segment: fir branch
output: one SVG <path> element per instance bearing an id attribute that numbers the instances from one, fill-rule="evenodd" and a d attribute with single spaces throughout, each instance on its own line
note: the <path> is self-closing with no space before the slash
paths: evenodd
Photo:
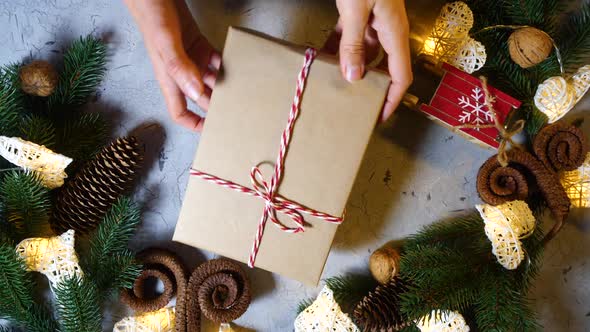
<path id="1" fill-rule="evenodd" d="M 16 234 L 21 238 L 32 236 L 46 227 L 50 212 L 50 201 L 49 190 L 43 186 L 39 178 L 33 173 L 26 173 L 18 171 L 12 171 L 5 176 L 0 183 L 0 199 L 4 208 L 4 212 L 7 222 L 13 227 Z"/>
<path id="2" fill-rule="evenodd" d="M 23 92 L 20 88 L 19 77 L 19 65 L 15 64 L 0 68 L 0 135 L 9 136 L 15 136 L 19 131 L 20 118 L 24 112 L 24 106 L 25 100 Z"/>
<path id="3" fill-rule="evenodd" d="M 67 119 L 62 127 L 58 128 L 58 136 L 56 146 L 56 151 L 69 157 L 74 159 L 73 164 L 68 168 L 68 172 L 72 172 L 93 156 L 107 141 L 107 125 L 100 113 L 84 113 L 78 117 L 74 117 Z"/>
<path id="4" fill-rule="evenodd" d="M 436 308 L 455 310 L 462 312 L 468 308 L 478 296 L 479 283 L 477 281 L 481 265 L 489 263 L 488 259 L 466 252 L 470 250 L 465 247 L 464 251 L 448 249 L 446 244 L 438 244 L 433 246 L 423 247 L 419 246 L 406 249 L 406 253 L 402 259 L 400 266 L 400 274 L 408 283 L 408 291 L 401 295 L 401 312 L 411 319 L 417 319 L 429 313 Z"/>
<path id="5" fill-rule="evenodd" d="M 1 316 L 8 317 L 14 319 L 18 318 L 32 307 L 33 303 L 33 299 L 32 295 L 33 289 L 33 283 L 31 277 L 27 272 L 24 262 L 17 255 L 15 250 L 12 246 L 5 244 L 0 244 L 0 306 Z"/>
<path id="6" fill-rule="evenodd" d="M 102 318 L 100 310 L 99 294 L 95 284 L 91 282 L 89 278 L 80 278 L 77 274 L 57 284 L 55 290 L 57 311 L 61 327 L 60 331 L 65 332 L 78 332 L 83 331 L 87 332 L 101 332 L 101 322 Z"/>
<path id="7" fill-rule="evenodd" d="M 85 38 L 81 38 L 73 43 L 66 52 L 64 56 L 64 65 L 56 91 L 50 96 L 48 101 L 49 109 L 62 106 L 78 106 L 84 104 L 88 98 L 96 89 L 102 80 L 106 70 L 106 60 L 107 52 L 106 45 L 100 40 L 90 35 Z"/>
<path id="8" fill-rule="evenodd" d="M 341 307 L 344 312 L 352 312 L 356 306 L 363 298 L 367 294 L 376 288 L 378 284 L 371 275 L 365 274 L 351 274 L 344 276 L 337 276 L 326 279 L 325 284 L 333 291 L 335 300 Z"/>
<path id="9" fill-rule="evenodd" d="M 311 305 L 312 305 L 315 300 L 316 299 L 310 298 L 309 298 L 299 302 L 297 308 L 297 314 L 299 314 L 305 310 Z"/>
<path id="10" fill-rule="evenodd" d="M 45 146 L 50 149 L 53 148 L 56 142 L 56 130 L 51 120 L 37 115 L 26 116 L 23 121 L 21 125 L 21 138 L 34 143 Z"/>
<path id="11" fill-rule="evenodd" d="M 141 271 L 141 265 L 136 262 L 132 253 L 127 249 L 128 243 L 140 221 L 140 210 L 128 197 L 121 197 L 113 206 L 90 238 L 88 254 L 82 260 L 82 268 L 89 277 L 95 281 L 100 292 L 105 294 L 117 289 L 130 286 Z"/>
<path id="12" fill-rule="evenodd" d="M 575 72 L 580 67 L 589 63 L 590 61 L 590 3 L 585 2 L 569 19 L 564 30 L 559 39 L 559 45 L 565 64 L 566 72 L 571 73 Z"/>
<path id="13" fill-rule="evenodd" d="M 5 243 L 0 245 L 0 316 L 6 318 L 15 325 L 26 327 L 26 331 L 39 332 L 51 332 L 56 330 L 56 324 L 49 313 L 46 308 L 35 304 L 33 300 L 33 282 L 30 274 L 26 270 L 25 264 L 17 254 L 13 246 Z"/>
<path id="14" fill-rule="evenodd" d="M 506 14 L 506 18 L 510 20 L 510 24 L 519 25 L 527 25 L 537 27 L 549 34 L 553 35 L 557 32 L 559 13 L 565 8 L 561 0 L 503 0 L 501 4 Z"/>
<path id="15" fill-rule="evenodd" d="M 536 321 L 535 315 L 526 299 L 526 294 L 515 288 L 509 275 L 513 272 L 496 267 L 494 272 L 490 272 L 491 279 L 481 285 L 480 295 L 475 302 L 475 318 L 479 329 L 483 331 L 537 331 L 540 327 Z"/>

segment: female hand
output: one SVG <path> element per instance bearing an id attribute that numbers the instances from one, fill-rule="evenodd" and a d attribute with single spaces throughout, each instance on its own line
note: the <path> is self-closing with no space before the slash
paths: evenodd
<path id="1" fill-rule="evenodd" d="M 127 6 L 134 17 L 143 35 L 146 48 L 150 57 L 170 114 L 174 121 L 194 131 L 201 131 L 204 120 L 196 114 L 187 109 L 185 96 L 193 100 L 204 110 L 208 109 L 211 92 L 215 82 L 221 61 L 219 53 L 215 51 L 206 38 L 202 36 L 184 0 L 124 0 Z"/>
<path id="2" fill-rule="evenodd" d="M 390 116 L 401 101 L 403 96 L 413 79 L 411 67 L 409 41 L 409 25 L 405 8 L 404 0 L 337 0 L 336 3 L 340 14 L 340 18 L 334 32 L 326 43 L 325 49 L 334 53 L 339 50 L 342 75 L 349 81 L 353 81 L 361 79 L 365 71 L 365 62 L 367 58 L 366 54 L 374 51 L 380 44 L 387 55 L 386 62 L 391 79 L 391 83 L 383 109 L 382 120 L 386 120 Z"/>

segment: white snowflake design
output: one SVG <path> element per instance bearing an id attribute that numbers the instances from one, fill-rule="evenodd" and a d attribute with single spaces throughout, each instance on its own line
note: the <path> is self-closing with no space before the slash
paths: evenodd
<path id="1" fill-rule="evenodd" d="M 459 104 L 463 111 L 459 118 L 460 123 L 471 124 L 478 126 L 488 124 L 493 122 L 493 115 L 491 111 L 486 108 L 485 101 L 485 96 L 483 92 L 479 87 L 472 88 L 471 98 L 462 95 L 458 100 Z M 474 129 L 479 131 L 479 127 Z"/>

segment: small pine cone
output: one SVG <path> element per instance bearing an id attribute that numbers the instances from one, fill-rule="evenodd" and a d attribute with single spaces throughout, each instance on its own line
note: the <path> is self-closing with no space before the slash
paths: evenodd
<path id="1" fill-rule="evenodd" d="M 22 89 L 28 94 L 37 96 L 46 97 L 53 93 L 58 83 L 58 75 L 57 73 L 51 64 L 45 61 L 34 61 L 29 64 L 22 67 L 19 74 Z"/>
<path id="2" fill-rule="evenodd" d="M 85 234 L 97 227 L 99 223 L 115 201 L 124 193 L 129 190 L 133 183 L 142 159 L 138 140 L 134 137 L 127 137 L 117 139 L 108 145 L 80 170 L 73 180 L 67 182 L 58 195 L 51 224 L 54 231 L 58 234 L 73 228 L 78 234 Z"/>
<path id="3" fill-rule="evenodd" d="M 400 311 L 400 295 L 408 289 L 402 280 L 394 276 L 387 284 L 380 285 L 372 292 L 367 295 L 363 299 L 357 306 L 354 311 L 353 316 L 355 323 L 362 331 L 369 332 L 392 331 L 397 331 L 407 326 L 407 323 Z"/>

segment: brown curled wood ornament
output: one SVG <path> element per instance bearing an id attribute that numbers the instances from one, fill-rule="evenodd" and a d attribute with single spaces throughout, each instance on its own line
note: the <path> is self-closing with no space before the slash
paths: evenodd
<path id="1" fill-rule="evenodd" d="M 144 265 L 144 269 L 140 275 L 135 281 L 132 289 L 124 289 L 121 293 L 121 301 L 139 313 L 154 311 L 165 307 L 176 293 L 176 301 L 175 332 L 197 332 L 201 330 L 201 312 L 210 320 L 217 323 L 228 323 L 240 317 L 247 309 L 251 300 L 249 281 L 245 273 L 238 263 L 227 259 L 216 259 L 203 263 L 195 269 L 188 279 L 186 270 L 180 258 L 169 250 L 157 248 L 150 248 L 139 253 L 137 257 Z M 164 285 L 164 290 L 162 294 L 150 298 L 146 296 L 146 281 L 150 278 L 158 278 Z"/>
<path id="2" fill-rule="evenodd" d="M 155 311 L 166 306 L 176 293 L 177 295 L 176 304 L 175 331 L 179 332 L 183 332 L 187 331 L 186 320 L 186 302 L 185 298 L 188 279 L 186 270 L 180 258 L 174 253 L 168 250 L 159 248 L 150 248 L 139 253 L 137 257 L 144 265 L 144 269 L 140 275 L 135 281 L 132 289 L 124 289 L 121 293 L 121 301 L 137 312 L 144 312 Z M 163 282 L 165 292 L 153 298 L 146 298 L 145 282 L 150 278 L 156 278 Z"/>
<path id="3" fill-rule="evenodd" d="M 563 171 L 572 171 L 581 166 L 584 162 L 589 149 L 588 143 L 583 132 L 578 128 L 574 126 L 565 124 L 561 122 L 557 122 L 543 128 L 536 136 L 534 140 L 533 147 L 534 153 L 543 164 L 549 169 L 556 172 Z"/>
<path id="4" fill-rule="evenodd" d="M 240 317 L 247 309 L 251 300 L 249 280 L 244 272 L 238 263 L 225 259 L 215 259 L 206 262 L 197 267 L 193 272 L 190 278 L 187 292 L 192 295 L 187 298 L 187 324 L 189 332 L 196 332 L 200 331 L 200 323 L 201 313 L 210 320 L 219 323 L 228 323 Z"/>
<path id="5" fill-rule="evenodd" d="M 492 205 L 497 205 L 515 200 L 525 200 L 529 197 L 530 185 L 529 181 L 534 181 L 544 198 L 556 221 L 554 228 L 547 234 L 546 241 L 553 237 L 561 228 L 569 213 L 570 201 L 556 174 L 548 169 L 530 153 L 520 150 L 512 150 L 507 152 L 508 167 L 501 166 L 496 155 L 487 160 L 480 169 L 477 180 L 477 190 L 483 201 Z"/>

